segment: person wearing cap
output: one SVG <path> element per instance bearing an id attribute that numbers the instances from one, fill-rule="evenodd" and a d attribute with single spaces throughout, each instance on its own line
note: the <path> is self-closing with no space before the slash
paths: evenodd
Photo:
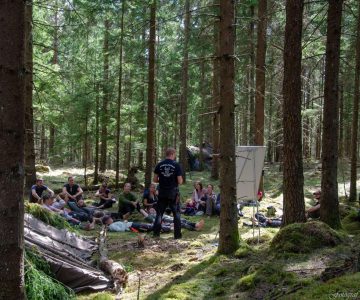
<path id="1" fill-rule="evenodd" d="M 31 203 L 36 203 L 40 201 L 42 196 L 43 192 L 46 191 L 50 194 L 51 198 L 54 194 L 54 192 L 49 188 L 43 184 L 44 182 L 45 181 L 41 178 L 39 178 L 36 180 L 36 184 L 31 187 L 31 191 L 30 195 L 29 200 Z"/>
<path id="2" fill-rule="evenodd" d="M 316 190 L 313 194 L 314 197 L 316 202 L 315 203 L 313 206 L 306 211 L 306 217 L 309 218 L 316 219 L 320 218 L 320 204 L 321 192 L 320 190 Z"/>

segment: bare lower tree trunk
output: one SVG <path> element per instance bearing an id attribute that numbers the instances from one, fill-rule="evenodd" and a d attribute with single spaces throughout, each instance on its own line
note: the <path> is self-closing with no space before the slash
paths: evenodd
<path id="1" fill-rule="evenodd" d="M 32 94 L 33 86 L 33 57 L 32 59 L 33 51 L 32 26 L 32 0 L 28 0 L 26 3 L 26 34 L 25 39 L 26 45 L 26 63 L 26 71 L 25 104 L 25 189 L 29 191 L 31 187 L 35 182 L 36 178 L 35 161 L 34 137 L 33 118 Z"/>
<path id="2" fill-rule="evenodd" d="M 303 188 L 304 182 L 303 173 L 301 125 L 301 102 L 302 98 L 301 85 L 301 66 L 302 50 L 301 45 L 303 12 L 304 0 L 295 1 L 286 0 L 286 20 L 285 35 L 284 58 L 283 102 L 283 134 L 284 138 L 283 151 L 283 190 L 284 204 L 283 225 L 306 221 L 305 214 L 304 193 Z"/>
<path id="3" fill-rule="evenodd" d="M 213 35 L 214 33 L 214 43 L 213 41 L 214 49 L 214 55 L 215 57 L 213 61 L 212 88 L 212 101 L 213 111 L 217 111 L 212 114 L 212 134 L 213 152 L 211 174 L 211 178 L 215 180 L 219 178 L 219 143 L 220 134 L 219 121 L 219 115 L 218 113 L 220 97 L 219 74 L 220 70 L 219 57 L 220 56 L 219 49 L 219 20 L 216 20 L 214 24 Z M 216 5 L 218 4 L 218 0 L 214 0 L 214 4 Z"/>
<path id="4" fill-rule="evenodd" d="M 96 101 L 96 105 L 95 110 L 96 108 L 95 117 L 95 155 L 94 159 L 95 163 L 94 170 L 94 178 L 93 183 L 96 184 L 98 183 L 98 179 L 99 161 L 99 118 L 100 120 L 99 114 L 100 116 L 99 107 L 99 86 L 96 82 L 95 85 Z"/>
<path id="5" fill-rule="evenodd" d="M 324 101 L 323 122 L 322 162 L 322 178 L 321 185 L 322 189 L 320 213 L 321 220 L 333 228 L 339 228 L 341 225 L 339 214 L 338 189 L 337 179 L 338 141 L 338 83 L 340 56 L 340 46 L 341 26 L 342 8 L 343 0 L 329 0 L 329 5 L 327 21 L 327 34 L 326 53 L 325 76 Z"/>
<path id="6" fill-rule="evenodd" d="M 255 45 L 254 41 L 255 29 L 254 15 L 255 16 L 254 10 L 254 5 L 250 5 L 250 19 L 251 17 L 250 26 L 250 32 L 249 36 L 250 40 L 250 63 L 249 86 L 249 118 L 250 122 L 249 135 L 249 144 L 252 145 L 254 144 L 255 130 L 255 75 L 254 77 L 255 69 Z"/>
<path id="7" fill-rule="evenodd" d="M 41 126 L 41 138 L 40 155 L 40 160 L 44 161 L 46 158 L 46 154 L 45 150 L 46 148 L 46 144 L 45 127 L 43 123 Z"/>
<path id="8" fill-rule="evenodd" d="M 360 79 L 360 33 L 360 0 L 358 3 L 358 16 L 356 44 L 356 53 L 355 58 L 356 56 L 355 76 L 354 97 L 353 111 L 352 126 L 351 153 L 351 171 L 350 188 L 350 192 L 349 201 L 356 201 L 357 190 L 356 186 L 357 178 L 357 161 L 358 151 L 357 147 L 358 141 L 358 129 L 359 111 L 360 89 L 359 91 Z"/>
<path id="9" fill-rule="evenodd" d="M 267 0 L 260 0 L 258 10 L 258 20 L 257 43 L 256 66 L 256 89 L 255 112 L 255 145 L 261 146 L 264 145 L 264 114 L 265 92 L 265 69 L 266 47 L 266 39 L 267 17 Z"/>
<path id="10" fill-rule="evenodd" d="M 235 25 L 234 1 L 224 0 L 220 0 L 220 95 L 220 164 L 221 162 L 220 173 L 221 203 L 219 243 L 218 252 L 222 254 L 227 254 L 234 253 L 239 246 L 239 240 L 238 223 L 236 205 L 236 181 L 235 152 L 235 139 L 234 116 L 235 107 L 234 86 L 235 68 L 234 59 Z"/>
<path id="11" fill-rule="evenodd" d="M 116 138 L 116 164 L 115 162 L 116 177 L 115 181 L 116 183 L 116 187 L 118 190 L 119 186 L 120 152 L 120 128 L 121 116 L 120 111 L 121 113 L 122 93 L 122 75 L 123 49 L 124 27 L 124 19 L 125 5 L 125 1 L 126 0 L 122 1 L 121 13 L 120 28 L 120 39 L 119 62 L 119 77 L 118 88 L 117 111 L 117 115 Z"/>
<path id="12" fill-rule="evenodd" d="M 154 142 L 155 112 L 155 54 L 156 32 L 156 0 L 153 0 L 150 9 L 150 24 L 149 47 L 149 58 L 148 81 L 148 96 L 147 119 L 147 142 L 146 159 L 145 182 L 145 186 L 148 187 L 152 180 L 153 167 L 154 153 Z"/>
<path id="13" fill-rule="evenodd" d="M 24 218 L 23 192 L 24 178 L 24 146 L 25 86 L 26 76 L 24 76 L 25 64 L 25 39 L 26 35 L 25 14 L 26 1 L 14 0 L 12 1 L 0 1 L 0 96 L 0 148 L 2 152 L 0 159 L 0 208 L 0 256 L 0 299 L 17 299 L 21 300 L 25 298 L 24 287 L 23 256 L 24 242 L 23 238 Z M 29 19 L 26 25 L 30 25 Z"/>
<path id="14" fill-rule="evenodd" d="M 104 62 L 103 69 L 104 67 L 103 78 L 103 102 L 101 114 L 101 137 L 100 162 L 100 166 L 99 168 L 103 173 L 106 169 L 107 157 L 107 139 L 108 131 L 107 133 L 108 113 L 109 91 L 109 36 L 110 22 L 107 18 L 104 22 L 104 39 L 103 50 Z"/>
<path id="15" fill-rule="evenodd" d="M 188 166 L 187 161 L 187 150 L 186 146 L 187 140 L 187 123 L 188 89 L 188 60 L 189 46 L 190 24 L 190 0 L 186 0 L 185 3 L 184 31 L 183 55 L 182 70 L 182 87 L 180 111 L 180 139 L 179 137 L 180 144 L 179 161 L 182 166 L 183 170 L 183 174 L 184 184 L 186 181 L 186 171 Z"/>

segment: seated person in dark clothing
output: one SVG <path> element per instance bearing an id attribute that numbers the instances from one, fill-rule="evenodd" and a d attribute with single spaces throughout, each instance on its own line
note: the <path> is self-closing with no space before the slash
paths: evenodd
<path id="1" fill-rule="evenodd" d="M 322 191 L 318 190 L 313 193 L 313 194 L 315 201 L 316 201 L 314 205 L 306 211 L 306 217 L 309 218 L 316 219 L 320 218 L 320 204 L 321 192 Z"/>
<path id="2" fill-rule="evenodd" d="M 156 188 L 156 185 L 152 183 L 151 185 L 150 183 L 149 189 L 144 191 L 143 198 L 143 204 L 145 211 L 149 212 L 150 208 L 153 208 L 156 203 L 158 200 Z"/>
<path id="3" fill-rule="evenodd" d="M 77 200 L 81 199 L 83 192 L 83 191 L 80 186 L 74 183 L 74 179 L 71 175 L 69 178 L 68 176 L 68 183 L 64 185 L 63 189 L 63 193 L 65 196 L 65 201 L 75 202 Z"/>
<path id="4" fill-rule="evenodd" d="M 116 202 L 116 201 L 112 196 L 110 192 L 110 189 L 107 188 L 107 183 L 105 182 L 103 182 L 99 190 L 96 192 L 95 197 L 101 198 L 99 203 L 94 203 L 94 207 L 95 205 L 98 209 L 102 209 L 111 208 L 114 202 Z"/>
<path id="5" fill-rule="evenodd" d="M 47 210 L 53 212 L 53 213 L 57 213 L 63 217 L 70 223 L 74 225 L 78 225 L 80 224 L 80 220 L 76 219 L 74 215 L 70 212 L 64 209 L 62 205 L 62 207 L 58 205 L 56 207 L 55 205 L 53 197 L 49 197 L 48 195 L 43 195 L 40 201 L 42 203 L 41 206 Z"/>
<path id="6" fill-rule="evenodd" d="M 31 187 L 31 191 L 29 201 L 33 203 L 36 203 L 40 201 L 38 200 L 41 200 L 42 195 L 44 191 L 48 191 L 50 197 L 54 196 L 54 192 L 49 188 L 43 184 L 44 182 L 42 178 L 39 178 L 36 180 L 36 184 Z"/>
<path id="7" fill-rule="evenodd" d="M 129 222 L 119 221 L 114 222 L 112 218 L 111 217 L 107 215 L 102 218 L 102 224 L 107 225 L 109 231 L 120 232 L 130 231 L 143 232 L 148 232 L 153 230 L 153 225 L 154 224 Z M 170 232 L 171 228 L 169 225 L 166 225 L 162 224 L 161 227 L 161 231 L 164 232 Z"/>
<path id="8" fill-rule="evenodd" d="M 199 231 L 203 228 L 204 224 L 204 220 L 200 220 L 199 222 L 195 223 L 189 221 L 183 218 L 181 218 L 181 227 L 187 229 L 191 231 Z M 140 208 L 140 213 L 144 216 L 145 220 L 151 223 L 155 223 L 156 213 L 155 209 L 151 208 L 148 214 L 145 210 L 141 209 Z M 162 219 L 162 223 L 165 224 L 173 224 L 174 222 L 174 218 L 170 216 L 165 214 Z"/>
<path id="9" fill-rule="evenodd" d="M 217 196 L 215 203 L 215 208 L 214 206 L 215 212 L 216 214 L 220 216 L 220 205 L 221 207 L 220 203 L 221 201 L 220 194 L 220 192 Z"/>
<path id="10" fill-rule="evenodd" d="M 264 216 L 263 214 L 259 213 L 255 213 L 255 218 L 252 218 L 252 221 L 254 225 L 257 225 L 261 227 L 281 227 L 282 222 L 281 218 L 275 218 L 271 219 Z"/>
<path id="11" fill-rule="evenodd" d="M 136 209 L 138 210 L 140 209 L 140 205 L 137 201 L 137 200 L 136 196 L 132 193 L 131 192 L 131 184 L 129 183 L 125 183 L 123 192 L 119 195 L 119 208 L 118 212 L 121 217 L 125 220 L 127 220 L 132 212 Z"/>
<path id="12" fill-rule="evenodd" d="M 206 203 L 205 204 L 206 209 L 205 211 L 206 215 L 210 216 L 214 214 L 215 212 L 216 195 L 213 190 L 214 188 L 215 187 L 211 184 L 208 184 L 204 198 Z"/>

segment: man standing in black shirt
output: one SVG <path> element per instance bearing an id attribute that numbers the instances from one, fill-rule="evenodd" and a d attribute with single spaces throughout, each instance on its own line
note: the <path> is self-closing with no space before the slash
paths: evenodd
<path id="1" fill-rule="evenodd" d="M 179 203 L 179 194 L 178 185 L 183 183 L 182 173 L 180 165 L 175 161 L 176 155 L 176 150 L 173 148 L 168 148 L 166 151 L 166 158 L 156 165 L 154 172 L 154 182 L 159 182 L 159 187 L 158 192 L 159 192 L 157 205 L 156 212 L 157 212 L 153 230 L 155 236 L 160 236 L 162 217 L 167 207 L 171 209 L 174 219 L 174 239 L 181 239 L 181 225 Z"/>

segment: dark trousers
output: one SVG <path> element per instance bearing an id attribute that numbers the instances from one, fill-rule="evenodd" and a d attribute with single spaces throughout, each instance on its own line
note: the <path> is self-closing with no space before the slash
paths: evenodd
<path id="1" fill-rule="evenodd" d="M 181 228 L 180 209 L 179 205 L 176 200 L 177 199 L 165 198 L 159 197 L 156 208 L 156 212 L 157 212 L 154 224 L 153 233 L 154 231 L 154 236 L 160 236 L 162 218 L 165 211 L 168 206 L 172 212 L 174 220 L 174 239 L 178 239 L 182 237 L 181 232 Z"/>

